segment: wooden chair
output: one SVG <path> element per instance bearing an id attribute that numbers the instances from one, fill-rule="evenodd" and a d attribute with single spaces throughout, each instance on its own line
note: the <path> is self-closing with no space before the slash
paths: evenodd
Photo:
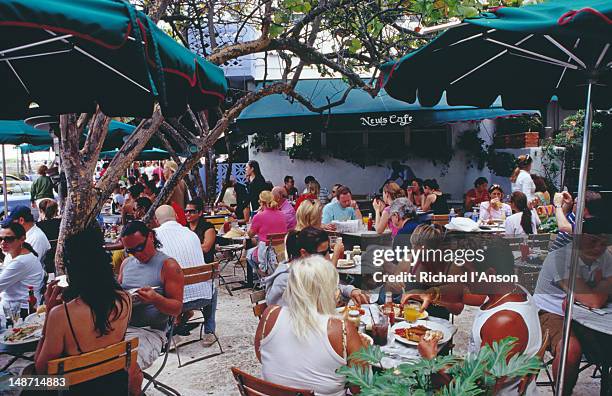
<path id="1" fill-rule="evenodd" d="M 210 218 L 205 221 L 207 221 L 213 225 L 217 231 L 222 228 L 225 221 L 224 217 L 216 217 L 214 218 Z"/>
<path id="2" fill-rule="evenodd" d="M 279 263 L 286 260 L 287 257 L 286 252 L 285 243 L 286 233 L 272 233 L 267 235 L 268 240 L 270 245 L 274 250 L 276 254 L 277 262 Z"/>
<path id="3" fill-rule="evenodd" d="M 136 361 L 137 357 L 138 338 L 135 338 L 128 341 L 123 341 L 102 349 L 75 356 L 51 360 L 48 363 L 47 367 L 48 375 L 56 375 L 65 377 L 70 387 L 123 370 L 128 371 L 132 361 Z M 127 395 L 127 375 L 126 377 L 125 390 Z M 58 392 L 61 396 L 62 391 Z"/>
<path id="4" fill-rule="evenodd" d="M 538 247 L 543 250 L 547 250 L 549 249 L 552 242 L 552 234 L 548 233 L 543 233 L 545 234 L 541 234 L 529 235 L 528 240 L 528 245 L 531 247 Z"/>
<path id="5" fill-rule="evenodd" d="M 444 230 L 444 226 L 449 223 L 449 214 L 435 215 L 436 214 L 432 215 L 432 225 L 442 227 Z"/>
<path id="6" fill-rule="evenodd" d="M 213 295 L 216 291 L 214 289 L 214 280 L 219 272 L 219 262 L 213 262 L 213 263 L 201 265 L 195 267 L 183 268 L 184 284 L 186 286 L 209 281 L 212 281 L 213 289 Z M 174 347 L 180 367 L 199 361 L 207 359 L 224 353 L 219 340 L 216 334 L 212 333 L 215 338 L 214 342 L 219 346 L 219 351 L 182 363 L 181 361 L 179 348 L 202 340 L 205 320 L 204 319 L 204 309 L 209 305 L 204 305 L 195 309 L 199 309 L 202 314 L 202 320 L 200 323 L 200 334 L 198 339 L 177 343 L 173 340 Z"/>
<path id="7" fill-rule="evenodd" d="M 242 371 L 235 367 L 232 367 L 231 370 L 237 382 L 237 386 L 241 395 L 244 396 L 313 396 L 316 394 L 311 390 L 298 389 L 275 384 L 263 380 L 252 376 Z"/>
<path id="8" fill-rule="evenodd" d="M 250 298 L 254 315 L 258 318 L 260 318 L 267 307 L 265 296 L 265 290 L 261 290 L 250 294 Z"/>

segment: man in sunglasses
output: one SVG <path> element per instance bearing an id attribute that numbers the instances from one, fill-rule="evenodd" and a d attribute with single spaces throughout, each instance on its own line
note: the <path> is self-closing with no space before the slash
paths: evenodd
<path id="1" fill-rule="evenodd" d="M 166 340 L 166 331 L 170 315 L 176 317 L 182 312 L 184 281 L 182 270 L 177 261 L 158 250 L 161 246 L 153 231 L 140 221 L 132 221 L 124 226 L 121 235 L 121 239 L 126 252 L 129 256 L 123 262 L 120 269 L 118 280 L 122 287 L 131 293 L 134 302 L 131 317 L 126 335 L 126 341 L 138 336 L 139 342 L 137 364 L 131 366 L 129 372 L 129 388 L 131 394 L 140 394 L 143 378 L 142 370 L 148 369 L 158 357 Z"/>
<path id="2" fill-rule="evenodd" d="M 2 222 L 3 226 L 12 223 L 17 223 L 22 225 L 26 232 L 26 237 L 25 242 L 29 243 L 37 254 L 38 259 L 42 262 L 47 252 L 51 247 L 48 239 L 45 234 L 36 224 L 30 208 L 23 205 L 18 205 L 11 210 L 8 217 Z M 7 255 L 7 260 L 11 260 L 10 255 Z"/>

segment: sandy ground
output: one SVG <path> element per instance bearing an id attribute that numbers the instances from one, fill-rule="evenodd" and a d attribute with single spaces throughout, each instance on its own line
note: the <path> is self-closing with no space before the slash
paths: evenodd
<path id="1" fill-rule="evenodd" d="M 158 378 L 163 382 L 173 387 L 185 396 L 208 395 L 226 396 L 231 395 L 239 395 L 230 368 L 234 366 L 256 376 L 261 376 L 260 365 L 254 353 L 253 340 L 258 321 L 253 314 L 249 297 L 251 290 L 234 291 L 234 296 L 230 296 L 225 289 L 220 289 L 217 313 L 217 332 L 224 350 L 224 354 L 179 368 L 175 352 L 170 354 L 166 366 Z M 469 308 L 454 320 L 459 329 L 455 339 L 455 354 L 465 354 L 468 343 L 469 332 L 474 314 L 474 308 Z M 581 375 L 574 391 L 574 395 L 588 395 L 599 394 L 599 380 L 590 378 L 593 370 L 588 368 Z M 198 342 L 180 349 L 182 361 L 194 356 L 200 356 L 206 352 L 216 351 L 217 345 L 204 349 Z M 28 362 L 21 360 L 11 366 L 11 372 L 16 372 Z M 549 387 L 537 387 L 541 395 L 553 395 Z M 161 357 L 147 372 L 154 373 L 162 362 Z M 146 395 L 163 395 L 158 390 L 148 389 Z M 0 354 L 0 367 L 6 363 L 6 356 Z M 192 337 L 198 336 L 194 330 Z M 541 374 L 540 379 L 544 380 L 545 376 Z"/>

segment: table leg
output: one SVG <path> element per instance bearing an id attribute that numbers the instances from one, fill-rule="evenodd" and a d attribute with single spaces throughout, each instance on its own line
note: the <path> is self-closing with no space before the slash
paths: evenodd
<path id="1" fill-rule="evenodd" d="M 606 365 L 602 365 L 601 368 L 600 394 L 600 396 L 609 396 L 610 394 L 610 367 Z"/>

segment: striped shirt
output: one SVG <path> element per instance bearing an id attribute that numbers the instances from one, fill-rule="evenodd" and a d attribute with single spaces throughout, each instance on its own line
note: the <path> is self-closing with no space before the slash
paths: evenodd
<path id="1" fill-rule="evenodd" d="M 175 259 L 182 268 L 188 268 L 202 265 L 205 263 L 199 238 L 194 232 L 174 221 L 167 221 L 155 229 L 156 235 L 163 246 L 159 250 L 170 257 Z M 183 301 L 184 303 L 200 299 L 211 299 L 213 290 L 212 280 L 209 281 L 186 286 L 185 285 Z"/>
<path id="2" fill-rule="evenodd" d="M 550 249 L 551 252 L 560 248 L 566 245 L 571 242 L 573 238 L 572 235 L 565 232 L 559 232 L 552 245 Z M 575 220 L 575 214 L 571 211 L 565 216 L 571 225 L 573 231 L 576 225 Z"/>

